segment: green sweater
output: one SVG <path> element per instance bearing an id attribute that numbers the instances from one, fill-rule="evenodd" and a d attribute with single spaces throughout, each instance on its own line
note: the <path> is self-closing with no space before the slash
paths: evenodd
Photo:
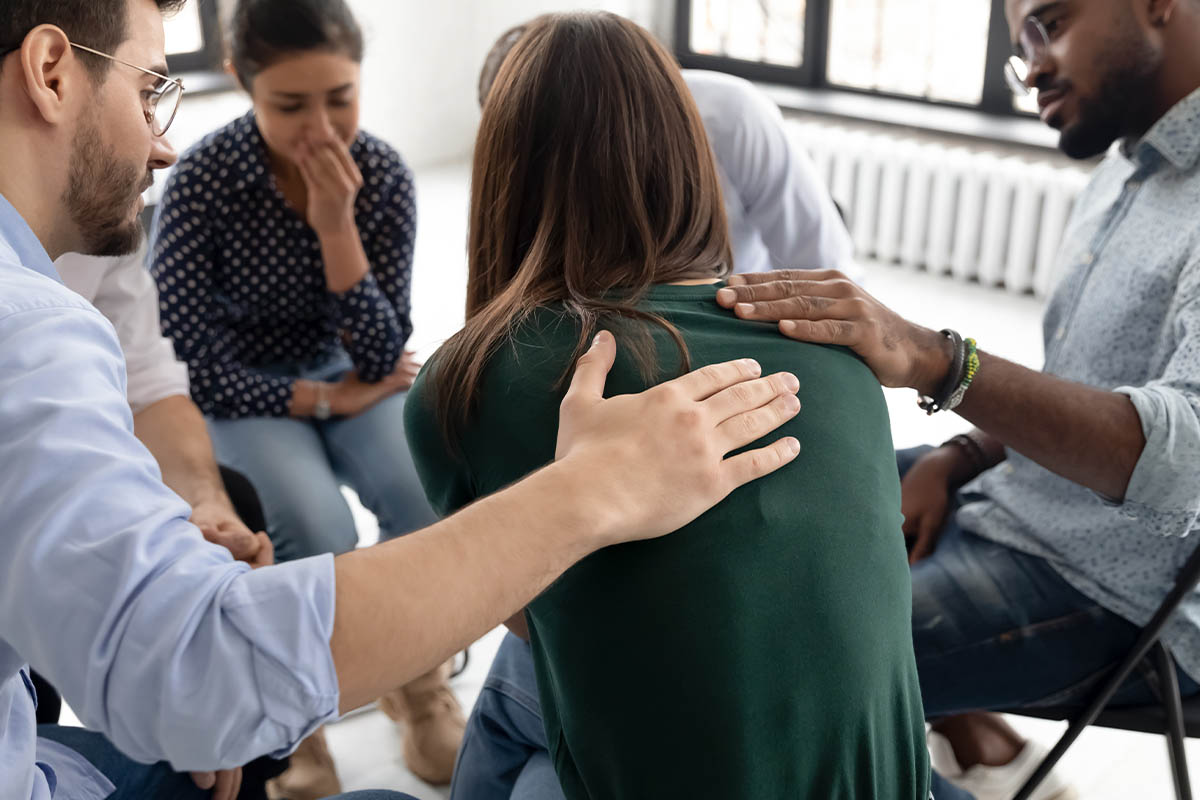
<path id="1" fill-rule="evenodd" d="M 772 475 L 742 488 L 696 521 L 664 539 L 607 548 L 578 563 L 529 605 L 527 613 L 546 730 L 554 764 L 569 800 L 834 799 L 927 800 L 929 793 L 923 715 L 911 638 L 911 587 L 901 528 L 899 483 L 883 392 L 869 369 L 846 350 L 787 341 L 770 325 L 742 322 L 715 304 L 716 286 L 659 286 L 642 305 L 676 324 L 688 345 L 693 367 L 744 357 L 757 358 L 766 374 L 786 370 L 798 375 L 803 411 L 768 440 L 791 434 L 803 443 L 799 459 Z M 535 315 L 488 366 L 479 411 L 463 437 L 463 459 L 454 458 L 441 435 L 422 373 L 407 400 L 406 425 L 413 456 L 432 505 L 444 515 L 511 483 L 553 460 L 560 393 L 555 387 L 579 341 L 579 327 L 548 308 Z M 610 396 L 646 388 L 632 360 L 620 354 L 606 386 Z M 666 337 L 654 333 L 662 361 L 677 373 L 678 353 Z"/>

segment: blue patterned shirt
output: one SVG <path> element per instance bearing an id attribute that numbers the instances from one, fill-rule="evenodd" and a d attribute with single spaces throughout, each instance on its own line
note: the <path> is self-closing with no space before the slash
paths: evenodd
<path id="1" fill-rule="evenodd" d="M 286 203 L 271 174 L 264 142 L 252 112 L 206 137 L 182 157 L 167 183 L 157 216 L 151 260 L 159 291 L 163 330 L 173 339 L 178 356 L 188 364 L 193 397 L 204 413 L 217 418 L 287 416 L 295 378 L 262 368 L 319 362 L 344 347 L 363 381 L 380 381 L 396 367 L 411 331 L 410 302 L 413 250 L 416 228 L 415 190 L 412 175 L 398 154 L 382 141 L 360 131 L 349 152 L 363 174 L 364 186 L 356 200 L 355 217 L 371 269 L 363 280 L 344 294 L 327 290 L 320 242 L 314 230 Z"/>
<path id="2" fill-rule="evenodd" d="M 1100 165 L 1077 202 L 1060 255 L 1064 278 L 1050 301 L 1044 321 L 1046 352 L 1045 373 L 1130 396 L 1147 441 L 1122 503 L 1115 504 L 1009 450 L 1007 462 L 983 475 L 966 490 L 983 492 L 990 499 L 963 507 L 959 519 L 963 526 L 987 538 L 1047 559 L 1068 582 L 1100 605 L 1139 625 L 1145 624 L 1169 590 L 1180 567 L 1198 544 L 1200 509 L 1200 94 L 1199 90 L 1174 107 L 1138 142 L 1126 142 Z M 1200 680 L 1200 593 L 1192 593 L 1167 629 L 1166 639 L 1185 672 Z"/>

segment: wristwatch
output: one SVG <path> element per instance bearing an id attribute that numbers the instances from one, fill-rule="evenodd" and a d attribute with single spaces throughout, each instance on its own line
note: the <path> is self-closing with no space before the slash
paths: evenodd
<path id="1" fill-rule="evenodd" d="M 323 381 L 315 381 L 317 397 L 314 407 L 312 417 L 318 420 L 328 420 L 331 416 L 331 407 L 329 399 L 329 385 Z"/>

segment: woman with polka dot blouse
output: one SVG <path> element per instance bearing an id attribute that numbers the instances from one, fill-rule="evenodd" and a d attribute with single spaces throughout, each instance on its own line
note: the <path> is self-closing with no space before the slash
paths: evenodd
<path id="1" fill-rule="evenodd" d="M 411 331 L 410 298 L 416 211 L 413 175 L 392 147 L 358 129 L 362 33 L 343 0 L 240 0 L 234 18 L 232 65 L 253 102 L 252 112 L 211 134 L 182 157 L 167 184 L 155 224 L 152 268 L 160 290 L 162 325 L 190 370 L 192 396 L 207 416 L 218 459 L 251 477 L 263 501 L 270 535 L 280 561 L 354 549 L 357 539 L 354 519 L 338 487 L 346 482 L 378 518 L 382 537 L 401 535 L 436 521 L 413 467 L 402 426 L 405 394 L 420 367 L 404 348 Z M 413 771 L 433 782 L 448 781 L 462 728 L 461 714 L 440 670 L 385 705 L 394 713 L 435 718 L 423 737 L 409 735 L 405 750 Z"/>

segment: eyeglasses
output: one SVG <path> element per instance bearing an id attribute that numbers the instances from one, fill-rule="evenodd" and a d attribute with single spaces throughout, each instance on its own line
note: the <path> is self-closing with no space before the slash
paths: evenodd
<path id="1" fill-rule="evenodd" d="M 1019 35 L 1015 53 L 1009 58 L 1005 65 L 1005 76 L 1012 92 L 1019 97 L 1026 97 L 1034 91 L 1027 83 L 1035 67 L 1044 61 L 1050 45 L 1050 37 L 1041 21 L 1035 17 L 1030 16 L 1025 19 Z"/>
<path id="2" fill-rule="evenodd" d="M 134 69 L 157 78 L 153 88 L 143 93 L 143 108 L 147 121 L 156 137 L 162 137 L 172 124 L 178 110 L 184 90 L 183 83 L 179 80 L 139 66 L 91 48 L 71 42 L 71 46 L 78 49 Z"/>
<path id="3" fill-rule="evenodd" d="M 77 49 L 112 61 L 155 77 L 157 81 L 152 88 L 142 93 L 143 111 L 147 122 L 156 137 L 162 137 L 170 127 L 177 113 L 184 91 L 184 86 L 181 81 L 131 63 L 94 49 L 72 42 L 71 46 Z M 20 49 L 20 45 L 0 50 L 1 59 Z"/>

